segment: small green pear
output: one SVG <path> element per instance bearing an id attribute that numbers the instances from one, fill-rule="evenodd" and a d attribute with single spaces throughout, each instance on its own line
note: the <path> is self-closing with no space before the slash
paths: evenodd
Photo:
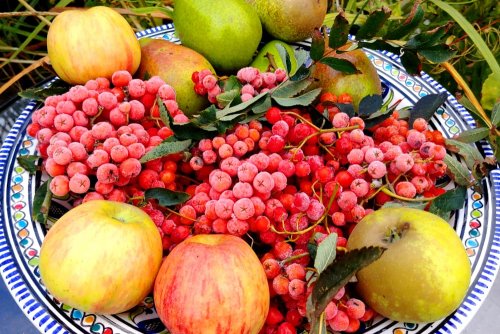
<path id="1" fill-rule="evenodd" d="M 328 0 L 245 0 L 255 8 L 266 31 L 275 38 L 287 42 L 296 42 L 305 40 L 311 36 L 315 28 L 320 28 L 326 15 Z"/>
<path id="2" fill-rule="evenodd" d="M 297 64 L 296 59 L 294 55 L 294 49 L 288 44 L 282 41 L 278 40 L 272 40 L 267 43 L 262 47 L 250 66 L 258 69 L 262 72 L 268 71 L 272 66 L 270 59 L 271 55 L 274 61 L 274 65 L 276 65 L 276 68 L 286 69 L 284 64 L 279 53 L 277 45 L 282 45 L 290 57 L 291 67 L 290 73 L 293 74 L 297 68 Z"/>
<path id="3" fill-rule="evenodd" d="M 243 0 L 212 1 L 208 0 L 176 0 L 174 6 L 173 19 L 177 35 L 184 45 L 204 55 L 217 70 L 226 73 L 245 67 L 251 62 L 262 36 L 262 26 L 255 9 Z"/>
<path id="4" fill-rule="evenodd" d="M 141 47 L 141 62 L 137 74 L 141 78 L 156 76 L 161 77 L 165 82 L 173 87 L 176 93 L 176 100 L 181 110 L 188 116 L 194 115 L 205 108 L 209 104 L 207 98 L 196 94 L 194 90 L 194 83 L 191 78 L 193 72 L 208 69 L 214 72 L 213 68 L 209 61 L 200 54 L 190 48 L 161 39 L 143 38 L 139 40 Z"/>

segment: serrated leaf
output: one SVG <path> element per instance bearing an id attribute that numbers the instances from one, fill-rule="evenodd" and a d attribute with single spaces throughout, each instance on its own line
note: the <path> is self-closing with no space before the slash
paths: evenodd
<path id="1" fill-rule="evenodd" d="M 144 195 L 146 200 L 152 199 L 156 199 L 161 206 L 166 207 L 173 206 L 184 203 L 186 201 L 191 197 L 188 193 L 176 191 L 173 191 L 169 189 L 161 188 L 151 188 L 146 190 Z"/>
<path id="2" fill-rule="evenodd" d="M 346 74 L 354 74 L 359 73 L 359 72 L 355 66 L 349 61 L 345 59 L 343 59 L 332 57 L 325 57 L 321 59 L 318 61 L 330 67 L 335 70 L 339 71 Z"/>
<path id="3" fill-rule="evenodd" d="M 306 50 L 302 49 L 295 49 L 294 52 L 296 60 L 297 66 L 297 68 L 302 66 L 309 58 L 309 54 Z M 290 73 L 290 75 L 293 75 L 295 73 Z"/>
<path id="4" fill-rule="evenodd" d="M 454 157 L 448 154 L 446 154 L 443 160 L 446 164 L 448 169 L 451 174 L 450 177 L 459 185 L 467 187 L 471 185 L 471 174 L 469 170 L 466 166 L 459 161 Z"/>
<path id="5" fill-rule="evenodd" d="M 456 54 L 456 50 L 451 49 L 451 47 L 445 44 L 440 44 L 431 46 L 418 50 L 418 53 L 429 61 L 433 63 L 440 63 L 445 62 L 452 58 Z"/>
<path id="6" fill-rule="evenodd" d="M 41 186 L 35 190 L 35 194 L 33 200 L 32 216 L 34 221 L 46 225 L 50 207 L 52 199 L 52 193 L 49 187 L 50 181 L 51 183 L 52 178 L 49 178 L 48 180 L 41 184 Z"/>
<path id="7" fill-rule="evenodd" d="M 345 14 L 342 10 L 335 18 L 332 26 L 330 30 L 328 44 L 330 48 L 335 49 L 345 45 L 348 39 L 349 27 L 350 27 L 349 23 L 345 17 Z"/>
<path id="8" fill-rule="evenodd" d="M 349 104 L 340 103 L 336 103 L 335 106 L 337 106 L 341 112 L 346 113 L 349 117 L 353 117 L 355 116 L 355 112 L 354 107 L 352 104 L 348 103 Z"/>
<path id="9" fill-rule="evenodd" d="M 222 107 L 224 107 L 230 104 L 235 98 L 240 96 L 240 90 L 238 89 L 230 89 L 232 90 L 225 91 L 220 94 L 216 97 L 218 104 Z"/>
<path id="10" fill-rule="evenodd" d="M 413 126 L 413 122 L 418 118 L 422 118 L 428 121 L 431 119 L 435 112 L 446 100 L 448 96 L 446 92 L 442 92 L 438 94 L 430 94 L 423 97 L 414 105 L 411 111 L 410 116 L 408 123 L 411 129 Z"/>
<path id="11" fill-rule="evenodd" d="M 310 56 L 313 61 L 316 61 L 322 58 L 324 54 L 325 48 L 325 42 L 324 37 L 319 28 L 315 28 L 313 32 L 312 37 L 310 52 Z"/>
<path id="12" fill-rule="evenodd" d="M 215 126 L 212 126 L 213 130 L 206 130 L 196 125 L 192 121 L 187 123 L 177 124 L 171 124 L 171 128 L 174 132 L 176 138 L 180 140 L 200 140 L 206 138 L 210 138 L 214 136 L 214 132 L 217 131 Z"/>
<path id="13" fill-rule="evenodd" d="M 308 77 L 310 77 L 309 76 L 311 72 L 310 68 L 305 66 L 306 65 L 301 65 L 303 66 L 298 67 L 297 71 L 290 77 L 291 82 L 292 81 L 297 81 L 302 80 Z"/>
<path id="14" fill-rule="evenodd" d="M 496 103 L 492 108 L 491 117 L 492 124 L 496 126 L 497 128 L 500 124 L 500 103 Z"/>
<path id="15" fill-rule="evenodd" d="M 21 156 L 17 157 L 17 160 L 20 166 L 26 170 L 29 174 L 35 174 L 38 169 L 37 162 L 40 158 L 39 156 L 33 155 L 23 155 L 25 156 Z"/>
<path id="16" fill-rule="evenodd" d="M 336 258 L 333 263 L 326 268 L 319 276 L 313 289 L 312 294 L 312 303 L 315 310 L 307 310 L 312 314 L 314 319 L 318 319 L 326 308 L 327 304 L 331 301 L 340 288 L 344 286 L 359 270 L 367 266 L 379 258 L 385 250 L 385 248 L 379 247 L 363 247 L 365 248 L 351 250 L 344 255 Z"/>
<path id="17" fill-rule="evenodd" d="M 239 118 L 241 119 L 242 118 L 244 119 L 246 115 L 241 113 L 235 113 L 237 114 L 232 114 L 224 116 L 219 119 L 219 121 L 224 122 L 230 122 L 235 120 Z M 217 126 L 216 129 L 218 129 Z"/>
<path id="18" fill-rule="evenodd" d="M 453 25 L 451 22 L 441 26 L 440 26 L 432 30 L 423 32 L 418 34 L 414 36 L 410 39 L 408 41 L 405 45 L 405 47 L 410 49 L 417 50 L 423 49 L 431 46 L 439 42 L 445 35 L 452 26 Z"/>
<path id="19" fill-rule="evenodd" d="M 231 75 L 225 80 L 222 88 L 223 91 L 227 91 L 235 89 L 241 89 L 242 85 L 235 75 Z"/>
<path id="20" fill-rule="evenodd" d="M 159 111 L 160 115 L 160 118 L 165 125 L 170 126 L 171 122 L 171 117 L 169 116 L 170 114 L 167 110 L 164 103 L 159 96 L 158 98 L 157 96 L 156 103 L 158 106 Z"/>
<path id="21" fill-rule="evenodd" d="M 263 92 L 265 93 L 261 93 L 249 100 L 233 106 L 228 106 L 225 108 L 221 110 L 217 110 L 215 114 L 215 119 L 218 119 L 222 117 L 230 114 L 239 112 L 244 111 L 250 108 L 268 95 L 269 95 L 269 92 Z"/>
<path id="22" fill-rule="evenodd" d="M 394 113 L 395 109 L 390 109 L 389 111 L 385 113 L 375 117 L 371 117 L 366 119 L 364 119 L 365 126 L 366 128 L 370 128 L 382 122 L 387 119 Z"/>
<path id="23" fill-rule="evenodd" d="M 44 102 L 47 97 L 55 95 L 60 95 L 68 91 L 71 86 L 62 80 L 59 79 L 49 84 L 51 85 L 44 87 L 38 87 L 24 90 L 18 93 L 19 96 L 27 99 L 41 101 L 39 102 Z"/>
<path id="24" fill-rule="evenodd" d="M 276 43 L 276 48 L 280 57 L 282 61 L 282 62 L 285 66 L 286 73 L 290 74 L 291 68 L 291 62 L 289 53 L 287 51 L 284 46 L 279 43 Z"/>
<path id="25" fill-rule="evenodd" d="M 477 109 L 464 94 L 458 101 L 461 105 L 480 118 L 482 117 L 480 112 Z"/>
<path id="26" fill-rule="evenodd" d="M 383 103 L 383 99 L 381 95 L 370 95 L 363 97 L 359 104 L 358 111 L 359 116 L 363 118 L 364 118 L 380 110 L 381 107 Z"/>
<path id="27" fill-rule="evenodd" d="M 449 220 L 451 212 L 463 208 L 467 195 L 467 191 L 466 187 L 459 187 L 447 191 L 433 200 L 429 208 L 429 212 L 436 214 L 446 220 Z"/>
<path id="28" fill-rule="evenodd" d="M 489 133 L 489 129 L 484 127 L 480 127 L 478 128 L 470 129 L 462 132 L 456 137 L 453 139 L 460 141 L 464 143 L 474 143 L 483 139 L 487 138 Z"/>
<path id="29" fill-rule="evenodd" d="M 293 97 L 302 92 L 306 90 L 311 84 L 314 80 L 308 78 L 298 81 L 294 81 L 288 80 L 276 88 L 271 94 L 272 97 L 284 98 Z"/>
<path id="30" fill-rule="evenodd" d="M 161 143 L 145 154 L 140 160 L 141 163 L 145 163 L 152 160 L 163 157 L 170 154 L 186 151 L 188 149 L 192 142 L 191 140 L 185 140 L 181 141 L 165 141 Z"/>
<path id="31" fill-rule="evenodd" d="M 420 73 L 422 69 L 422 64 L 416 52 L 412 50 L 404 49 L 403 48 L 404 51 L 400 58 L 401 62 L 405 69 L 408 74 L 413 75 L 420 75 Z"/>
<path id="32" fill-rule="evenodd" d="M 381 40 L 377 39 L 373 39 L 373 40 L 364 41 L 360 41 L 357 45 L 361 48 L 366 48 L 374 50 L 383 50 L 399 55 L 401 50 L 401 47 L 395 44 L 392 44 L 386 41 Z"/>
<path id="33" fill-rule="evenodd" d="M 265 99 L 261 100 L 260 103 L 256 103 L 251 109 L 254 114 L 258 116 L 257 118 L 261 116 L 261 114 L 265 113 L 272 105 L 272 103 L 270 95 L 267 95 Z"/>
<path id="34" fill-rule="evenodd" d="M 218 109 L 213 105 L 210 105 L 209 107 L 201 111 L 192 121 L 195 125 L 198 125 L 211 124 L 217 120 L 217 113 Z"/>
<path id="35" fill-rule="evenodd" d="M 326 238 L 319 243 L 314 261 L 314 266 L 317 270 L 320 275 L 334 260 L 336 256 L 336 252 L 337 234 L 335 233 L 330 233 Z"/>
<path id="36" fill-rule="evenodd" d="M 463 157 L 466 164 L 469 169 L 472 170 L 476 164 L 485 161 L 482 155 L 477 148 L 478 147 L 453 139 L 446 139 L 446 148 L 450 151 L 458 154 Z"/>
<path id="37" fill-rule="evenodd" d="M 358 40 L 371 38 L 375 36 L 390 16 L 392 11 L 387 7 L 383 7 L 376 10 L 369 14 L 365 22 L 356 33 L 356 37 Z"/>
<path id="38" fill-rule="evenodd" d="M 283 107 L 302 106 L 307 106 L 311 104 L 318 96 L 321 92 L 321 88 L 317 88 L 315 89 L 298 96 L 290 98 L 283 98 L 275 97 L 271 96 L 274 101 L 279 105 Z"/>
<path id="39" fill-rule="evenodd" d="M 390 29 L 385 36 L 384 39 L 394 40 L 398 40 L 414 31 L 424 19 L 424 11 L 421 6 L 419 2 L 416 1 L 413 6 L 411 11 L 405 21 L 396 29 Z"/>

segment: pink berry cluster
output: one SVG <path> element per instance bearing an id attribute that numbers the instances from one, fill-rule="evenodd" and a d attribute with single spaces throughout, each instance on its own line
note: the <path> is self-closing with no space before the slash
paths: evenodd
<path id="1" fill-rule="evenodd" d="M 27 129 L 28 134 L 38 139 L 37 149 L 43 159 L 43 167 L 52 179 L 49 186 L 55 196 L 64 197 L 70 194 L 83 197 L 83 201 L 94 199 L 106 199 L 124 202 L 133 195 L 131 189 L 134 185 L 143 190 L 152 187 L 164 187 L 168 185 L 158 176 L 152 182 L 147 172 L 149 166 L 158 165 L 163 169 L 163 161 L 147 162 L 145 171 L 140 160 L 147 152 L 174 133 L 162 123 L 159 117 L 157 102 L 157 96 L 164 103 L 172 117 L 179 123 L 189 120 L 177 106 L 174 89 L 157 76 L 145 81 L 134 78 L 126 71 L 116 71 L 110 81 L 104 77 L 90 80 L 84 85 L 73 86 L 64 94 L 47 97 L 43 107 L 35 111 L 32 116 L 32 122 Z"/>
<path id="2" fill-rule="evenodd" d="M 250 67 L 246 67 L 238 70 L 236 77 L 242 85 L 242 87 L 240 92 L 242 101 L 245 102 L 257 95 L 265 92 L 275 87 L 287 78 L 286 72 L 282 69 L 278 69 L 273 72 L 261 72 L 256 68 Z M 211 103 L 217 104 L 217 96 L 224 92 L 223 89 L 225 79 L 218 77 L 208 69 L 204 69 L 193 73 L 192 80 L 195 85 L 194 89 L 197 94 L 204 96 L 206 95 Z"/>

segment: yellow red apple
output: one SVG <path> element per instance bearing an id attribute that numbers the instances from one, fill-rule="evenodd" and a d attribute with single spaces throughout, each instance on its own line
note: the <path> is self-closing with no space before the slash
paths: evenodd
<path id="1" fill-rule="evenodd" d="M 42 243 L 39 266 L 42 282 L 50 293 L 61 302 L 86 312 L 101 314 L 116 314 L 127 310 L 137 305 L 152 289 L 156 275 L 160 267 L 163 255 L 161 238 L 156 227 L 149 216 L 140 209 L 131 205 L 112 201 L 97 200 L 84 203 L 72 209 L 62 216 L 48 232 Z"/>
<path id="2" fill-rule="evenodd" d="M 126 70 L 133 75 L 138 68 L 141 57 L 140 45 L 133 30 L 124 17 L 111 8 L 99 6 L 88 9 L 77 9 L 65 11 L 58 15 L 53 21 L 48 31 L 47 42 L 48 53 L 52 66 L 59 77 L 70 84 L 83 84 L 89 80 L 99 77 L 105 77 L 110 79 L 112 74 L 118 70 Z"/>
<path id="3" fill-rule="evenodd" d="M 196 235 L 185 240 L 174 248 L 164 261 L 157 276 L 154 289 L 154 301 L 158 315 L 171 334 L 218 333 L 240 333 L 257 334 L 263 326 L 269 309 L 270 297 L 266 276 L 258 257 L 246 242 L 234 235 Z"/>
<path id="4" fill-rule="evenodd" d="M 363 300 L 377 312 L 390 319 L 403 322 L 433 322 L 448 316 L 460 305 L 468 290 L 471 274 L 470 262 L 461 241 L 448 222 L 433 214 L 422 210 L 406 208 L 383 208 L 368 215 L 354 228 L 348 240 L 347 247 L 350 250 L 368 246 L 380 246 L 388 248 L 379 259 L 357 273 L 357 289 Z"/>

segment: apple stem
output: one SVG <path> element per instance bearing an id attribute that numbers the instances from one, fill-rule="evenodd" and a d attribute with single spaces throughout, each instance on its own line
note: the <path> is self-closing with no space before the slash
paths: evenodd
<path id="1" fill-rule="evenodd" d="M 383 239 L 384 242 L 389 243 L 393 243 L 399 241 L 410 228 L 411 226 L 409 222 L 406 222 L 394 228 L 395 227 L 390 227 L 387 231 L 385 236 Z"/>

